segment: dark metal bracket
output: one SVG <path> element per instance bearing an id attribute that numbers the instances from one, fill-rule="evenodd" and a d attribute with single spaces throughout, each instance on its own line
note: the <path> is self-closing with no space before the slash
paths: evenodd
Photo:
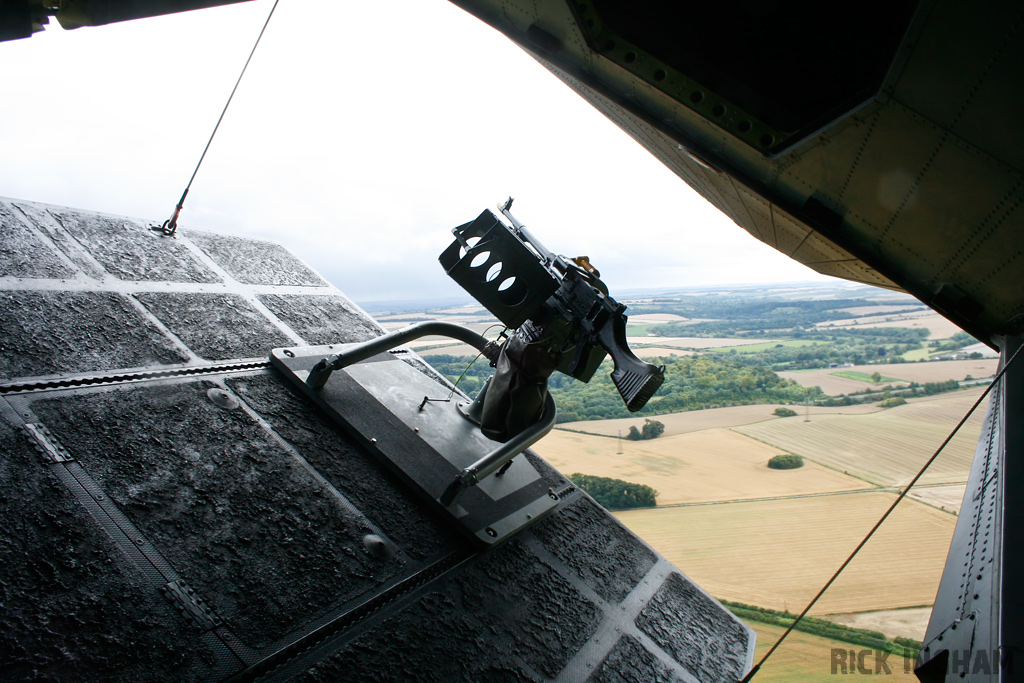
<path id="1" fill-rule="evenodd" d="M 177 607 L 179 611 L 191 621 L 195 627 L 201 631 L 209 631 L 221 625 L 223 621 L 186 582 L 179 579 L 168 583 L 164 586 L 163 591 L 167 598 Z"/>
<path id="2" fill-rule="evenodd" d="M 497 358 L 498 345 L 479 334 L 460 325 L 438 321 L 427 321 L 409 326 L 374 339 L 350 347 L 338 353 L 321 359 L 310 371 L 305 383 L 313 390 L 322 390 L 333 372 L 391 350 L 400 345 L 424 336 L 441 335 L 462 341 L 476 348 L 491 360 Z M 557 412 L 552 398 L 548 393 L 542 415 L 537 422 L 461 471 L 445 490 L 439 500 L 446 507 L 456 504 L 465 490 L 477 484 L 484 478 L 497 471 L 499 477 L 507 470 L 512 458 L 539 440 L 551 430 L 556 422 Z M 489 382 L 473 403 L 459 407 L 459 413 L 479 426 L 479 410 Z M 429 398 L 425 398 L 421 410 Z"/>
<path id="3" fill-rule="evenodd" d="M 74 459 L 43 424 L 37 423 L 26 423 L 23 428 L 31 444 L 47 463 L 54 464 L 74 461 Z"/>

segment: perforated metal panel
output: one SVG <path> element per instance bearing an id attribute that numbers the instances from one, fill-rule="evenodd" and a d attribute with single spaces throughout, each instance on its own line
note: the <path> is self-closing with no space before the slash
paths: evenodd
<path id="1" fill-rule="evenodd" d="M 279 245 L 183 231 L 173 240 L 148 230 L 144 221 L 0 199 L 0 344 L 0 563 L 4 568 L 5 599 L 0 611 L 3 680 L 96 680 L 269 681 L 404 680 L 442 681 L 607 679 L 635 672 L 634 656 L 664 680 L 705 681 L 739 677 L 752 661 L 753 633 L 532 452 L 520 456 L 540 492 L 555 491 L 554 510 L 536 525 L 487 551 L 470 542 L 373 457 L 361 436 L 342 429 L 268 364 L 272 346 L 359 342 L 384 332 L 370 317 Z M 415 368 L 417 381 L 447 393 L 448 383 L 409 350 L 398 350 L 391 362 Z M 384 440 L 396 430 L 387 420 L 377 420 Z"/>

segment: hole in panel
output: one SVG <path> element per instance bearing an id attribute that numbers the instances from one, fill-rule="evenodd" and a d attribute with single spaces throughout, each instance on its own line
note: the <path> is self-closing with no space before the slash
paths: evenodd
<path id="1" fill-rule="evenodd" d="M 489 260 L 490 256 L 490 251 L 483 251 L 474 256 L 470 263 L 470 268 L 478 268 L 482 266 Z"/>

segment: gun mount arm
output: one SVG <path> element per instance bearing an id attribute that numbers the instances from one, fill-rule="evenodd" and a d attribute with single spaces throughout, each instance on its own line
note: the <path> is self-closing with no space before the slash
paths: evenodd
<path id="1" fill-rule="evenodd" d="M 440 503 L 445 506 L 450 506 L 456 503 L 463 492 L 506 464 L 515 456 L 541 439 L 553 428 L 557 417 L 556 407 L 551 396 L 547 393 L 542 415 L 534 424 L 520 432 L 488 454 L 462 471 L 449 485 L 439 499 Z M 501 476 L 502 470 L 495 476 Z"/>
<path id="2" fill-rule="evenodd" d="M 333 371 L 362 361 L 411 341 L 425 336 L 438 335 L 450 337 L 468 344 L 479 350 L 491 360 L 492 349 L 495 357 L 497 353 L 497 345 L 476 332 L 458 324 L 438 321 L 427 321 L 414 324 L 351 347 L 339 353 L 323 358 L 312 368 L 306 381 L 307 385 L 314 390 L 322 389 Z"/>

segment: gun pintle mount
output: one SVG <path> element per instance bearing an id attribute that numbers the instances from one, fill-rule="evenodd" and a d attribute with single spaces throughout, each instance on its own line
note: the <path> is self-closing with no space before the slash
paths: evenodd
<path id="1" fill-rule="evenodd" d="M 482 430 L 492 438 L 503 441 L 536 418 L 544 402 L 536 396 L 546 394 L 546 379 L 555 369 L 587 383 L 609 353 L 615 365 L 610 376 L 631 413 L 642 408 L 664 381 L 664 366 L 655 366 L 638 359 L 627 346 L 625 306 L 615 301 L 586 255 L 571 259 L 549 252 L 511 213 L 512 197 L 499 208 L 511 227 L 487 209 L 476 220 L 453 229 L 455 240 L 438 258 L 448 274 L 515 333 L 503 346 L 483 409 Z M 495 392 L 499 387 L 502 392 L 512 392 L 512 400 Z M 516 389 L 528 385 L 530 391 Z"/>
<path id="2" fill-rule="evenodd" d="M 368 451 L 449 516 L 456 525 L 482 543 L 495 544 L 544 516 L 558 504 L 558 498 L 532 464 L 523 457 L 520 467 L 510 467 L 513 458 L 545 435 L 555 424 L 556 412 L 546 381 L 555 369 L 588 382 L 608 353 L 616 365 L 610 376 L 630 411 L 639 410 L 663 382 L 664 368 L 645 363 L 629 352 L 625 334 L 625 307 L 614 300 L 585 256 L 571 259 L 548 252 L 510 213 L 511 198 L 500 207 L 511 228 L 489 209 L 471 222 L 454 229 L 455 241 L 438 257 L 445 271 L 513 331 L 500 345 L 464 327 L 441 321 L 418 323 L 362 343 L 273 349 L 271 362 L 345 429 L 356 436 Z M 441 388 L 437 382 L 388 350 L 426 335 L 445 335 L 475 346 L 497 369 L 473 402 L 457 403 L 424 399 Z"/>

